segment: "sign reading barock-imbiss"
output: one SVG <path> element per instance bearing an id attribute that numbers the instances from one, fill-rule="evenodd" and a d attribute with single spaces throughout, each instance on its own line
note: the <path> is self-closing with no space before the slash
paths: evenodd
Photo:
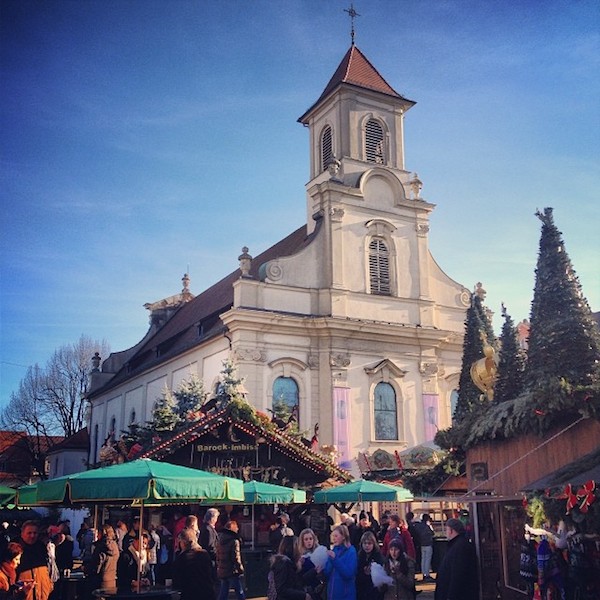
<path id="1" fill-rule="evenodd" d="M 213 444 L 197 444 L 196 450 L 200 452 L 241 452 L 256 451 L 258 448 L 258 444 L 232 443 L 215 443 Z"/>

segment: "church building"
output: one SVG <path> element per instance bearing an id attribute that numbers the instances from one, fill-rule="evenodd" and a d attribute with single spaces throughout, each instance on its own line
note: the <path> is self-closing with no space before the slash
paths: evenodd
<path id="1" fill-rule="evenodd" d="M 318 423 L 319 448 L 332 450 L 339 466 L 360 477 L 358 457 L 395 456 L 404 449 L 432 440 L 437 430 L 451 425 L 452 400 L 460 374 L 465 313 L 471 293 L 444 273 L 429 251 L 429 215 L 436 206 L 422 197 L 419 176 L 405 168 L 404 119 L 415 103 L 395 91 L 353 42 L 317 101 L 297 120 L 308 130 L 310 175 L 306 188 L 306 223 L 256 257 L 243 247 L 237 269 L 195 297 L 190 291 L 186 274 L 182 292 L 146 306 L 150 313 L 150 330 L 133 348 L 97 358 L 90 391 L 90 464 L 96 464 L 104 439 L 127 429 L 130 424 L 147 422 L 165 387 L 173 390 L 194 374 L 203 380 L 206 390 L 216 390 L 225 359 L 233 359 L 245 388 L 245 398 L 259 411 L 268 414 L 279 401 L 296 417 L 299 430 L 312 432 Z"/>

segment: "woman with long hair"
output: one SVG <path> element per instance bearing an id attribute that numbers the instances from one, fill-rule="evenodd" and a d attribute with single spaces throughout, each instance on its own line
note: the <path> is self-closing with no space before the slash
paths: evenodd
<path id="1" fill-rule="evenodd" d="M 281 541 L 278 549 L 278 553 L 272 557 L 270 570 L 268 576 L 268 594 L 269 600 L 311 600 L 311 596 L 303 590 L 297 571 L 297 566 L 299 558 L 297 539 L 295 536 L 284 536 Z"/>
<path id="2" fill-rule="evenodd" d="M 333 547 L 328 553 L 328 559 L 325 565 L 324 572 L 327 582 L 327 600 L 356 600 L 356 587 L 357 555 L 356 550 L 350 541 L 350 536 L 348 528 L 344 525 L 339 525 L 332 530 L 331 536 Z"/>
<path id="3" fill-rule="evenodd" d="M 321 547 L 318 538 L 312 529 L 308 528 L 302 530 L 298 538 L 297 547 L 299 556 L 298 563 L 298 569 L 301 580 L 306 590 L 314 600 L 320 598 L 324 587 L 325 579 L 321 572 L 323 567 L 317 567 L 311 558 L 316 549 Z"/>
<path id="4" fill-rule="evenodd" d="M 415 572 L 416 562 L 404 550 L 403 542 L 399 539 L 394 539 L 389 543 L 388 556 L 384 563 L 384 568 L 386 572 L 393 580 L 393 584 L 388 586 L 384 596 L 384 600 L 413 600 L 415 596 Z"/>
<path id="5" fill-rule="evenodd" d="M 32 589 L 34 584 L 33 580 L 28 580 L 17 584 L 17 578 L 16 571 L 19 566 L 23 549 L 21 545 L 15 542 L 9 542 L 7 546 L 0 557 L 0 600 L 20 600 L 26 598 Z"/>
<path id="6" fill-rule="evenodd" d="M 374 586 L 371 576 L 371 568 L 373 563 L 383 565 L 383 559 L 375 536 L 372 531 L 366 531 L 362 536 L 360 540 L 360 549 L 358 553 L 358 565 L 356 581 L 357 593 L 357 600 L 382 600 L 383 596 L 383 592 Z"/>

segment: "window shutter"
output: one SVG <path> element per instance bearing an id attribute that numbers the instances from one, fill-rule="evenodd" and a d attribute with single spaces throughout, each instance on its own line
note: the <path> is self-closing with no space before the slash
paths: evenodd
<path id="1" fill-rule="evenodd" d="M 384 164 L 384 136 L 382 127 L 380 123 L 374 119 L 370 119 L 366 124 L 365 129 L 365 151 L 366 161 L 379 164 Z"/>
<path id="2" fill-rule="evenodd" d="M 326 126 L 322 132 L 321 141 L 321 171 L 325 171 L 333 158 L 332 131 L 330 126 Z"/>
<path id="3" fill-rule="evenodd" d="M 385 295 L 391 295 L 391 281 L 390 272 L 389 251 L 384 241 L 378 238 L 373 238 L 369 245 L 369 262 L 370 284 L 370 290 L 372 294 Z"/>

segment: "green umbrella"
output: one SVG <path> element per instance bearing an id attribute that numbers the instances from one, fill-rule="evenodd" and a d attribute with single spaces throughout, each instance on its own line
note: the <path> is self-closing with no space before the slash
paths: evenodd
<path id="1" fill-rule="evenodd" d="M 305 491 L 263 482 L 250 481 L 243 484 L 245 500 L 245 504 L 275 504 L 306 503 L 306 493 Z"/>
<path id="2" fill-rule="evenodd" d="M 314 503 L 347 503 L 381 501 L 409 501 L 413 499 L 412 494 L 405 488 L 360 479 L 352 482 L 335 487 L 319 491 L 314 494 Z"/>
<path id="3" fill-rule="evenodd" d="M 254 504 L 277 504 L 306 503 L 306 493 L 305 491 L 263 482 L 250 481 L 243 483 L 245 500 L 245 504 L 252 504 L 252 550 L 255 546 L 254 531 Z"/>
<path id="4" fill-rule="evenodd" d="M 21 486 L 17 490 L 16 500 L 15 502 L 17 506 L 33 506 L 37 505 L 37 484 L 30 484 Z"/>
<path id="5" fill-rule="evenodd" d="M 134 461 L 82 472 L 37 483 L 37 501 L 42 504 L 51 503 L 92 503 L 129 502 L 146 505 L 155 505 L 184 502 L 244 501 L 243 481 L 191 468 L 145 459 L 139 459 Z"/>
<path id="6" fill-rule="evenodd" d="M 16 494 L 16 490 L 7 486 L 0 485 L 0 506 L 4 507 L 5 506 L 13 502 L 15 498 Z"/>

